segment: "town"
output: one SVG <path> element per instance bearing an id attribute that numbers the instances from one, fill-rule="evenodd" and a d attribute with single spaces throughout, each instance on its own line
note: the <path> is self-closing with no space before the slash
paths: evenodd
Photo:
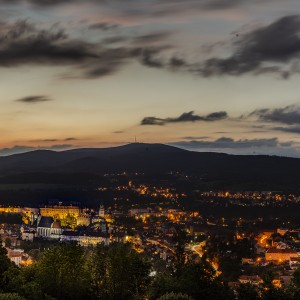
<path id="1" fill-rule="evenodd" d="M 98 207 L 89 208 L 62 201 L 53 201 L 49 204 L 34 208 L 28 207 L 4 206 L 0 207 L 0 216 L 1 220 L 0 231 L 3 246 L 7 251 L 7 257 L 19 267 L 26 268 L 38 261 L 44 250 L 61 243 L 75 243 L 86 249 L 101 244 L 108 247 L 115 243 L 130 244 L 135 251 L 144 255 L 152 262 L 151 272 L 155 276 L 173 267 L 176 262 L 178 245 L 182 244 L 185 260 L 196 262 L 205 260 L 213 269 L 217 275 L 235 294 L 241 286 L 247 284 L 258 290 L 264 287 L 265 274 L 271 274 L 271 285 L 277 288 L 287 287 L 293 280 L 294 272 L 299 268 L 300 240 L 300 223 L 297 219 L 289 218 L 284 215 L 273 216 L 267 215 L 256 216 L 244 212 L 254 207 L 273 209 L 289 209 L 290 204 L 294 210 L 299 204 L 300 196 L 276 191 L 248 192 L 238 192 L 218 191 L 214 192 L 180 191 L 174 186 L 161 186 L 150 184 L 137 184 L 130 181 L 126 184 L 96 188 L 101 193 L 114 192 L 114 199 L 110 205 L 99 202 Z M 191 209 L 192 206 L 186 204 L 190 197 L 194 197 L 200 209 Z M 129 199 L 129 194 L 141 197 L 139 202 Z M 228 213 L 228 209 L 234 212 L 234 216 Z"/>

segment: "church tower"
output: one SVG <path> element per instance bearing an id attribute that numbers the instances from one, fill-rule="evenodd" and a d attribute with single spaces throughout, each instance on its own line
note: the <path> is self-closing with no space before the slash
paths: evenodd
<path id="1" fill-rule="evenodd" d="M 105 211 L 104 206 L 105 205 L 101 204 L 99 210 L 99 217 L 105 219 Z"/>

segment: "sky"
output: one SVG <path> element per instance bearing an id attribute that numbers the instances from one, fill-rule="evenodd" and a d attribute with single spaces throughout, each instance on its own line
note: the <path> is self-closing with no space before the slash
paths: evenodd
<path id="1" fill-rule="evenodd" d="M 300 157 L 300 13 L 300 1 L 292 0 L 86 0 L 0 0 L 0 137 L 0 156 L 38 149 L 62 150 L 83 147 L 111 147 L 136 141 L 147 143 L 164 143 L 195 151 L 210 151 L 237 154 L 261 154 Z"/>

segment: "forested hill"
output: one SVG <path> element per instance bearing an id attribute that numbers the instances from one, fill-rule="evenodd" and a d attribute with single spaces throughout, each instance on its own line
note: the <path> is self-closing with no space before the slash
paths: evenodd
<path id="1" fill-rule="evenodd" d="M 176 171 L 197 176 L 207 182 L 225 181 L 232 182 L 245 183 L 249 182 L 275 186 L 273 187 L 286 185 L 296 187 L 298 184 L 300 176 L 300 159 L 272 156 L 263 156 L 255 155 L 251 156 L 233 155 L 218 153 L 197 152 L 189 151 L 161 144 L 152 144 L 134 143 L 123 146 L 110 148 L 99 148 L 77 149 L 59 152 L 44 150 L 35 151 L 3 157 L 0 157 L 0 180 L 9 181 L 9 178 L 15 178 L 16 176 L 22 181 L 22 174 L 28 178 L 28 174 L 70 174 L 74 173 L 97 174 L 101 175 L 107 173 L 136 172 L 140 172 L 152 174 L 164 174 L 167 172 Z"/>

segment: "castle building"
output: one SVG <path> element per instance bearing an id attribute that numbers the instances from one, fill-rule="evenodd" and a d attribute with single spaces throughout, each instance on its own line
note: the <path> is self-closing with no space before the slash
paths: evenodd
<path id="1" fill-rule="evenodd" d="M 50 206 L 42 208 L 40 208 L 40 215 L 43 217 L 51 217 L 57 219 L 64 219 L 68 216 L 71 216 L 76 218 L 79 216 L 80 212 L 80 208 L 76 206 L 61 206 L 55 205 L 57 206 Z"/>

